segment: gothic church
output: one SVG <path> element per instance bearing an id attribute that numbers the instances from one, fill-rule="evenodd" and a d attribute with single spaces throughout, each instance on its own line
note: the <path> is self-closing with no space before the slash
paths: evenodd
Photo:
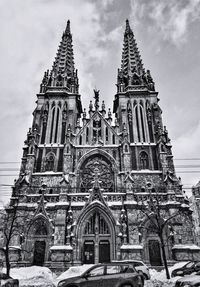
<path id="1" fill-rule="evenodd" d="M 21 247 L 13 252 L 12 258 L 13 264 L 42 265 L 55 269 L 63 269 L 73 265 L 88 263 L 109 262 L 113 260 L 130 259 L 142 260 L 151 265 L 162 265 L 163 261 L 159 238 L 152 228 L 144 228 L 149 224 L 148 219 L 140 209 L 142 204 L 147 204 L 152 196 L 157 195 L 163 212 L 163 218 L 182 208 L 186 215 L 175 217 L 165 229 L 165 248 L 168 261 L 198 258 L 200 252 L 194 241 L 191 212 L 183 192 L 180 180 L 176 177 L 168 132 L 162 121 L 162 112 L 158 102 L 158 95 L 150 71 L 144 69 L 134 34 L 127 19 L 124 35 L 121 66 L 118 70 L 117 79 L 117 92 L 113 100 L 113 112 L 106 110 L 104 102 L 100 102 L 99 90 L 94 90 L 94 101 L 90 101 L 89 110 L 83 109 L 80 95 L 78 74 L 74 64 L 72 37 L 69 20 L 60 42 L 52 69 L 44 73 L 33 116 L 33 122 L 25 141 L 19 177 L 15 183 L 11 199 L 11 207 L 14 198 L 19 198 L 19 210 L 31 219 L 23 236 L 14 237 L 13 245 Z"/>

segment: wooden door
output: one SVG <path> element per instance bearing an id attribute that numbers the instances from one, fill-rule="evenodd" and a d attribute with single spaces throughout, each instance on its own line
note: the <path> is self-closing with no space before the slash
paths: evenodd
<path id="1" fill-rule="evenodd" d="M 87 241 L 87 239 L 84 243 L 83 254 L 83 263 L 86 264 L 93 264 L 94 262 L 95 256 L 94 241 Z"/>
<path id="2" fill-rule="evenodd" d="M 107 240 L 100 240 L 99 245 L 99 263 L 105 263 L 110 262 L 110 242 Z"/>

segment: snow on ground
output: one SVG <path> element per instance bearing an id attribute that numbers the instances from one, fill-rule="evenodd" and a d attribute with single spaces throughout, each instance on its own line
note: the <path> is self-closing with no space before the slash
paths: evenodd
<path id="1" fill-rule="evenodd" d="M 19 279 L 19 287 L 51 287 L 55 286 L 53 284 L 54 276 L 50 269 L 46 267 L 32 266 L 32 267 L 12 268 L 10 273 L 11 277 L 16 278 L 14 279 Z"/>
<path id="2" fill-rule="evenodd" d="M 154 269 L 150 269 L 151 280 L 146 281 L 144 286 L 147 287 L 173 287 L 175 286 L 175 282 L 180 278 L 182 278 L 179 276 L 168 279 L 166 277 L 166 273 L 165 269 L 159 272 Z M 180 268 L 185 265 L 188 261 L 184 262 L 181 262 L 177 263 L 174 265 L 170 267 L 169 268 L 170 277 L 172 272 L 175 269 Z"/>

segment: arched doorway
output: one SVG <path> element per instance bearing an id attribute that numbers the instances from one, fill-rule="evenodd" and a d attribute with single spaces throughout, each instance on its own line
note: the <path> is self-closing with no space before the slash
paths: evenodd
<path id="1" fill-rule="evenodd" d="M 34 252 L 33 261 L 33 265 L 43 266 L 45 260 L 46 248 L 46 239 L 48 235 L 48 230 L 46 224 L 46 222 L 41 218 L 39 218 L 35 221 L 34 226 L 35 224 L 34 233 Z"/>
<path id="2" fill-rule="evenodd" d="M 111 260 L 111 249 L 110 247 L 112 243 L 111 237 L 112 239 L 110 227 L 105 218 L 99 211 L 95 210 L 88 218 L 85 223 L 83 229 L 82 240 L 83 238 L 82 259 L 83 263 L 87 264 L 92 263 L 97 263 L 110 262 Z"/>
<path id="3" fill-rule="evenodd" d="M 49 244 L 51 239 L 51 235 L 49 223 L 45 217 L 43 216 L 37 216 L 33 221 L 28 232 L 28 234 L 26 244 L 26 250 L 29 251 L 25 255 L 26 260 L 30 262 L 31 264 L 39 266 L 43 266 L 46 260 L 47 261 L 48 260 L 49 250 Z"/>
<path id="4" fill-rule="evenodd" d="M 149 255 L 149 259 L 151 266 L 162 266 L 161 252 L 160 248 L 160 244 L 158 240 L 149 240 L 148 243 Z"/>

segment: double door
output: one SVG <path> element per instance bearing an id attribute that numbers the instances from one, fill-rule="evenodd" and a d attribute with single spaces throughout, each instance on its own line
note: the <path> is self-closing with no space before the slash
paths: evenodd
<path id="1" fill-rule="evenodd" d="M 110 241 L 108 240 L 103 239 L 99 238 L 98 240 L 92 239 L 85 239 L 83 246 L 83 262 L 84 264 L 103 263 L 110 262 Z"/>

